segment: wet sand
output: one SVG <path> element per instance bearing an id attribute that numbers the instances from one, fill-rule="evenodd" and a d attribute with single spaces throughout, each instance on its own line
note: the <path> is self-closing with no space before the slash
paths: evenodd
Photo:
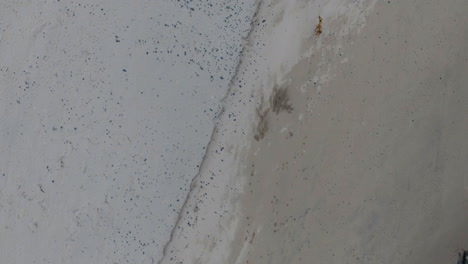
<path id="1" fill-rule="evenodd" d="M 468 9 L 465 1 L 363 1 L 345 4 L 337 1 L 265 1 L 261 3 L 239 72 L 232 82 L 234 87 L 226 100 L 225 112 L 218 118 L 217 128 L 201 173 L 195 180 L 180 222 L 170 242 L 163 262 L 172 263 L 456 263 L 458 250 L 468 247 L 468 142 L 465 137 L 468 133 L 468 18 L 465 14 Z M 319 15 L 323 17 L 322 32 L 318 37 L 315 33 Z M 232 114 L 238 118 L 232 126 Z"/>
<path id="2" fill-rule="evenodd" d="M 244 218 L 237 232 L 230 263 L 456 263 L 457 250 L 468 246 L 467 206 L 468 188 L 468 142 L 468 105 L 467 18 L 461 11 L 467 8 L 466 3 L 454 1 L 443 2 L 433 1 L 395 2 L 379 2 L 367 19 L 367 23 L 361 32 L 351 31 L 337 52 L 326 50 L 338 41 L 333 32 L 341 26 L 338 21 L 329 20 L 324 26 L 324 34 L 320 37 L 322 46 L 301 60 L 281 78 L 283 92 L 288 94 L 291 111 L 270 111 L 268 115 L 268 130 L 259 142 L 255 142 L 250 152 L 249 165 L 243 175 L 250 175 L 241 210 Z M 326 79 L 307 83 L 308 79 L 316 73 L 328 71 Z M 324 58 L 330 61 L 320 66 Z M 313 44 L 305 41 L 304 46 Z"/>

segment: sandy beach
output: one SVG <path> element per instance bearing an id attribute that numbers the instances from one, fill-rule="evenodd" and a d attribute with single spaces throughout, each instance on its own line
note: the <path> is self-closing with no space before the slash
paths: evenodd
<path id="1" fill-rule="evenodd" d="M 459 251 L 468 248 L 468 5 L 467 0 L 352 0 L 148 1 L 98 0 L 22 1 L 0 0 L 0 263 L 209 264 L 382 263 L 389 264 L 456 263 Z"/>
<path id="2" fill-rule="evenodd" d="M 214 127 L 213 119 L 221 109 L 220 100 L 226 95 L 230 78 L 236 69 L 244 36 L 249 32 L 253 3 L 226 0 L 214 1 L 79 0 L 12 1 L 0 0 L 0 264 L 87 263 L 91 264 L 152 263 L 159 260 L 188 191 L 191 180 L 198 172 Z"/>
<path id="3" fill-rule="evenodd" d="M 218 117 L 217 128 L 201 171 L 192 184 L 192 189 L 178 225 L 167 248 L 162 263 L 456 263 L 459 250 L 468 246 L 467 208 L 468 196 L 468 103 L 468 30 L 467 4 L 463 1 L 442 1 L 262 1 L 253 22 L 253 28 L 237 75 L 233 80 L 223 113 Z M 319 16 L 323 19 L 321 34 L 316 33 Z"/>

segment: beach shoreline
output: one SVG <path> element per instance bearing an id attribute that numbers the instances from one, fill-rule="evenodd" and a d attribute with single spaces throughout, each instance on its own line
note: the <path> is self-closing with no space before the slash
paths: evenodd
<path id="1" fill-rule="evenodd" d="M 237 86 L 226 99 L 225 110 L 219 119 L 207 160 L 171 243 L 164 263 L 337 263 L 438 263 L 457 260 L 457 250 L 467 244 L 468 227 L 464 226 L 468 181 L 464 162 L 468 157 L 468 149 L 463 136 L 468 130 L 466 117 L 468 92 L 463 87 L 468 81 L 462 73 L 467 70 L 467 35 L 462 33 L 468 21 L 463 15 L 463 1 L 451 1 L 443 4 L 436 1 L 392 2 L 359 1 L 349 5 L 336 1 L 275 1 L 263 3 L 254 22 L 252 37 L 239 68 L 240 74 L 232 83 Z M 323 18 L 322 33 L 316 36 L 315 28 L 319 22 L 319 16 Z"/>

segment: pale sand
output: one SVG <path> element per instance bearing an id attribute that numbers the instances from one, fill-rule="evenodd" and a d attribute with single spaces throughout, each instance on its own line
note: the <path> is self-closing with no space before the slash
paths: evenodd
<path id="1" fill-rule="evenodd" d="M 457 250 L 468 247 L 468 90 L 468 5 L 462 0 L 436 1 L 384 1 L 373 4 L 366 1 L 342 4 L 337 1 L 316 1 L 307 3 L 285 0 L 262 3 L 244 60 L 234 84 L 242 82 L 244 89 L 233 88 L 236 93 L 226 99 L 226 111 L 219 118 L 219 124 L 201 174 L 195 182 L 182 219 L 167 249 L 165 261 L 169 263 L 456 263 Z M 322 34 L 318 37 L 313 34 L 319 15 L 324 18 Z M 253 103 L 236 104 L 239 94 L 253 95 Z M 229 126 L 227 114 L 237 113 L 239 128 Z M 255 108 L 259 109 L 253 125 L 248 126 L 247 116 L 255 115 Z M 237 147 L 231 142 L 245 142 Z M 266 26 L 260 23 L 266 17 Z"/>
<path id="2" fill-rule="evenodd" d="M 228 0 L 204 1 L 172 1 L 82 0 L 24 1 L 1 0 L 0 5 L 0 264 L 7 264 L 117 264 L 127 263 L 150 264 L 159 260 L 189 189 L 190 180 L 197 174 L 214 126 L 213 119 L 221 108 L 220 101 L 226 94 L 230 77 L 235 72 L 244 36 L 249 29 L 254 3 Z"/>

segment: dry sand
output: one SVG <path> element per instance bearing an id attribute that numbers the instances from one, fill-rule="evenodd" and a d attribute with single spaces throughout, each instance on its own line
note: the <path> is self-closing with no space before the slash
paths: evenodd
<path id="1" fill-rule="evenodd" d="M 261 2 L 238 74 L 233 81 L 224 112 L 218 119 L 218 125 L 200 175 L 195 179 L 180 221 L 166 250 L 163 263 L 456 263 L 457 250 L 468 247 L 468 139 L 468 29 L 467 2 L 462 0 L 372 1 L 278 1 Z M 317 37 L 314 31 L 320 14 L 323 18 L 323 32 Z"/>
<path id="2" fill-rule="evenodd" d="M 213 119 L 221 108 L 220 101 L 227 92 L 229 80 L 236 68 L 244 36 L 250 27 L 253 3 L 228 0 L 205 1 L 109 0 L 56 0 L 32 1 L 0 0 L 0 264 L 90 264 L 153 263 L 159 260 L 189 188 L 191 179 L 197 174 L 214 126 Z"/>

